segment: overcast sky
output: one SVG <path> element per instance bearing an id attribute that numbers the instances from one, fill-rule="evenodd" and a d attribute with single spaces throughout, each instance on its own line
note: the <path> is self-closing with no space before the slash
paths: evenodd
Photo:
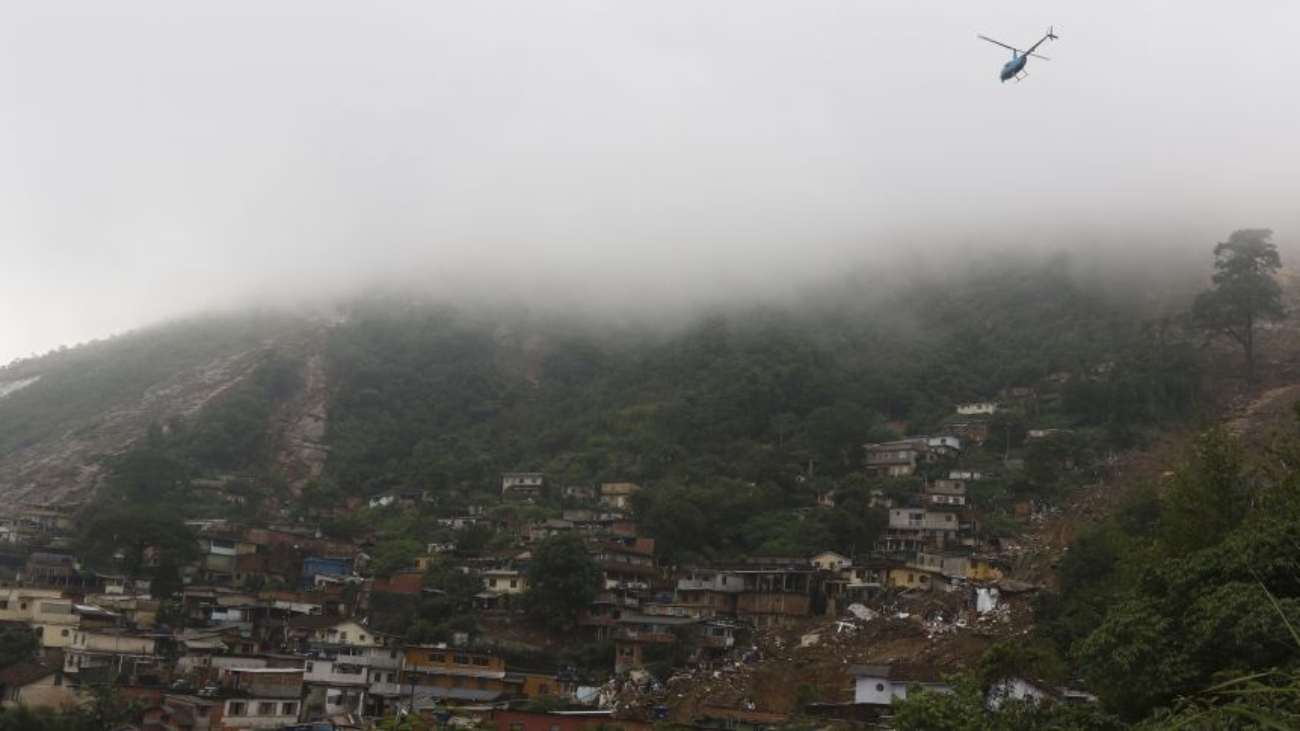
<path id="1" fill-rule="evenodd" d="M 1300 237 L 1300 44 L 1300 3 L 1274 0 L 1159 2 L 967 2 L 960 0 L 588 0 L 419 2 L 43 0 L 0 4 L 0 361 L 122 331 L 199 308 L 274 295 L 334 291 L 400 276 L 572 298 L 597 308 L 687 301 L 796 285 L 889 252 L 920 256 L 990 244 L 1140 246 L 1149 240 L 1184 240 L 1205 253 L 1234 228 L 1271 227 L 1280 246 Z M 1052 24 L 1059 34 L 1023 84 L 998 83 L 1009 52 L 975 38 L 979 32 L 1023 48 Z"/>

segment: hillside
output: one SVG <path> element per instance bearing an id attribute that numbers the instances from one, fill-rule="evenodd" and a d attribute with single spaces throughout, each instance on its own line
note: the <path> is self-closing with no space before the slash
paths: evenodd
<path id="1" fill-rule="evenodd" d="M 455 307 L 414 296 L 371 297 L 341 306 L 337 317 L 257 316 L 176 323 L 10 365 L 0 373 L 0 509 L 24 518 L 85 508 L 74 545 L 101 571 L 122 535 L 142 535 L 124 555 L 137 567 L 145 545 L 172 546 L 166 586 L 199 580 L 191 561 L 193 537 L 178 519 L 231 519 L 231 530 L 268 527 L 366 553 L 365 575 L 387 587 L 435 542 L 452 546 L 456 561 L 518 576 L 514 553 L 540 540 L 530 532 L 574 505 L 559 488 L 635 483 L 629 509 L 639 545 L 646 538 L 653 585 L 637 584 L 636 602 L 662 603 L 690 568 L 765 563 L 779 568 L 826 550 L 870 562 L 899 560 L 872 545 L 887 534 L 880 502 L 916 508 L 921 485 L 962 481 L 961 553 L 1000 566 L 1001 604 L 976 613 L 975 588 L 943 592 L 886 583 L 881 592 L 855 590 L 851 614 L 829 583 L 808 592 L 809 610 L 754 629 L 734 651 L 678 670 L 663 687 L 627 685 L 616 702 L 624 715 L 649 719 L 659 705 L 683 723 L 716 713 L 786 714 L 814 703 L 844 703 L 853 697 L 848 667 L 905 664 L 934 674 L 978 667 L 991 649 L 1055 644 L 1059 659 L 1087 650 L 1095 631 L 1142 571 L 1173 571 L 1154 494 L 1196 482 L 1183 463 L 1205 427 L 1222 421 L 1256 447 L 1292 430 L 1300 328 L 1288 321 L 1261 331 L 1261 381 L 1248 387 L 1237 375 L 1238 352 L 1221 343 L 1203 344 L 1178 316 L 1147 318 L 1141 295 L 1094 291 L 1047 265 L 972 271 L 959 280 L 929 280 L 888 292 L 836 291 L 792 305 L 721 310 L 669 329 L 579 321 L 516 308 Z M 608 671 L 599 615 L 585 618 L 580 641 L 494 608 L 479 616 L 480 578 L 445 567 L 424 574 L 415 599 L 383 598 L 367 610 L 374 628 L 420 644 L 468 631 L 557 663 L 572 654 L 585 670 Z M 934 434 L 964 442 L 956 452 L 935 452 L 906 476 L 873 471 L 863 444 Z M 543 472 L 552 488 L 521 504 L 502 500 L 501 474 Z M 989 406 L 980 434 L 956 408 Z M 445 520 L 486 514 L 484 526 L 448 528 Z M 244 587 L 297 585 L 292 571 Z M 669 653 L 646 661 L 659 671 L 686 658 Z M 1192 657 L 1195 673 L 1213 663 Z M 1299 290 L 1286 281 L 1291 308 Z"/>
<path id="2" fill-rule="evenodd" d="M 1057 389 L 1046 411 L 1008 423 L 1019 454 L 1027 419 L 1090 433 L 1087 451 L 1128 446 L 1148 431 L 1201 408 L 1195 353 L 1175 325 L 1162 324 L 1156 348 L 1149 347 L 1141 292 L 1099 294 L 1048 261 L 970 271 L 958 280 L 930 276 L 888 290 L 854 283 L 787 306 L 724 310 L 668 330 L 642 325 L 615 326 L 542 315 L 515 308 L 457 308 L 413 296 L 366 298 L 345 305 L 346 318 L 311 320 L 285 314 L 175 323 L 13 364 L 0 373 L 0 505 L 76 506 L 103 486 L 103 460 L 145 443 L 151 429 L 188 428 L 182 459 L 190 477 L 227 479 L 235 473 L 277 484 L 288 510 L 306 488 L 309 501 L 334 504 L 387 492 L 430 491 L 450 505 L 493 497 L 498 476 L 509 470 L 542 470 L 564 485 L 626 480 L 655 485 L 707 485 L 733 479 L 765 486 L 781 509 L 808 504 L 815 489 L 827 489 L 859 472 L 863 442 L 888 437 L 900 422 L 910 434 L 939 428 L 956 403 L 997 396 L 1008 388 L 1041 385 L 1051 373 L 1107 368 L 1111 376 Z M 230 390 L 273 360 L 287 380 L 279 390 L 247 386 L 242 394 Z"/>
<path id="3" fill-rule="evenodd" d="M 143 442 L 152 426 L 192 417 L 252 372 L 274 350 L 300 347 L 313 326 L 280 314 L 250 317 L 208 318 L 169 324 L 11 364 L 0 371 L 0 506 L 10 511 L 20 506 L 72 509 L 85 503 L 100 484 L 106 458 L 124 453 Z"/>

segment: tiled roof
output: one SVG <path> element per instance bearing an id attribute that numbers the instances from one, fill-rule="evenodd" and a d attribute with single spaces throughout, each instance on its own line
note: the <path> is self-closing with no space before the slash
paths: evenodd
<path id="1" fill-rule="evenodd" d="M 30 660 L 22 660 L 0 670 L 0 687 L 11 689 L 23 687 L 57 672 L 58 670 Z"/>

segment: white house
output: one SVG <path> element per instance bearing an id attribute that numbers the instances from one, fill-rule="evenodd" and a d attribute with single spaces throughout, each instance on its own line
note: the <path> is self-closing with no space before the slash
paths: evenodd
<path id="1" fill-rule="evenodd" d="M 851 559 L 835 552 L 828 551 L 817 554 L 810 559 L 810 563 L 818 570 L 838 573 L 852 564 Z"/>
<path id="2" fill-rule="evenodd" d="M 952 686 L 943 680 L 938 669 L 926 666 L 902 664 L 890 665 L 864 665 L 851 667 L 849 672 L 855 679 L 854 704 L 889 705 L 894 697 L 906 698 L 910 687 L 917 687 L 942 692 L 952 692 Z"/>
<path id="3" fill-rule="evenodd" d="M 993 402 L 984 401 L 986 402 L 977 402 L 961 404 L 956 407 L 957 413 L 961 415 L 987 415 L 994 414 L 997 410 L 997 404 Z"/>

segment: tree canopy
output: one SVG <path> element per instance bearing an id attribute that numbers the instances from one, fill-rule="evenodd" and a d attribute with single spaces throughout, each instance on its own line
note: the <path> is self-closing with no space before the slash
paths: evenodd
<path id="1" fill-rule="evenodd" d="M 548 538 L 537 544 L 533 551 L 528 573 L 528 585 L 525 598 L 529 613 L 545 626 L 558 631 L 572 628 L 583 611 L 588 607 L 602 585 L 603 573 L 580 536 L 572 532 L 564 532 Z"/>
<path id="2" fill-rule="evenodd" d="M 1271 241 L 1272 231 L 1267 229 L 1245 229 L 1233 232 L 1228 241 L 1219 244 L 1214 248 L 1215 261 L 1212 288 L 1197 296 L 1192 309 L 1195 320 L 1206 329 L 1229 336 L 1244 348 L 1247 379 L 1254 379 L 1255 329 L 1260 321 L 1285 317 L 1280 287 L 1274 276 L 1281 264 L 1277 248 Z"/>

